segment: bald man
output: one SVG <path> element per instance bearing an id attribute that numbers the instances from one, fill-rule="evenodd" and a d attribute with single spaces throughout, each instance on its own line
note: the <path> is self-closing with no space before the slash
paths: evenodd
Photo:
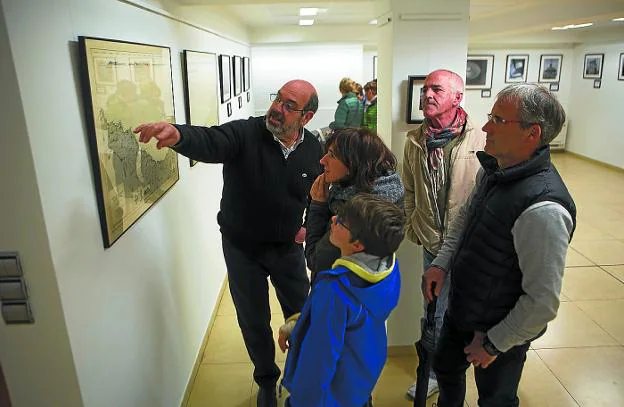
<path id="1" fill-rule="evenodd" d="M 408 133 L 404 151 L 402 178 L 405 187 L 406 235 L 412 242 L 423 246 L 423 263 L 425 272 L 440 249 L 448 227 L 457 216 L 459 210 L 468 198 L 475 184 L 476 174 L 480 165 L 475 153 L 483 149 L 485 144 L 485 135 L 479 128 L 474 126 L 460 105 L 464 92 L 464 84 L 462 78 L 456 73 L 446 70 L 437 70 L 432 72 L 425 78 L 421 100 L 424 119 L 423 123 Z M 449 286 L 448 279 L 438 297 L 435 316 L 436 330 L 436 339 L 439 338 L 444 314 L 447 307 Z M 428 397 L 439 391 L 435 374 L 431 371 L 427 395 Z M 416 388 L 415 382 L 407 391 L 407 397 L 413 399 Z M 426 301 L 424 307 L 426 316 Z"/>
<path id="2" fill-rule="evenodd" d="M 164 122 L 140 125 L 134 131 L 144 143 L 156 138 L 158 148 L 169 147 L 188 158 L 209 163 L 223 163 L 223 188 L 220 209 L 217 218 L 222 234 L 222 243 L 230 290 L 236 310 L 239 324 L 249 355 L 255 367 L 253 376 L 259 387 L 258 407 L 277 406 L 276 384 L 281 372 L 275 362 L 275 348 L 270 323 L 271 312 L 269 306 L 267 276 L 274 285 L 285 319 L 301 311 L 309 290 L 309 285 L 299 231 L 302 226 L 302 215 L 308 203 L 309 192 L 313 182 L 321 172 L 320 161 L 322 155 L 319 141 L 303 127 L 312 119 L 318 107 L 318 94 L 311 84 L 301 79 L 288 82 L 280 89 L 265 116 L 233 121 L 209 128 L 184 125 L 174 125 Z"/>

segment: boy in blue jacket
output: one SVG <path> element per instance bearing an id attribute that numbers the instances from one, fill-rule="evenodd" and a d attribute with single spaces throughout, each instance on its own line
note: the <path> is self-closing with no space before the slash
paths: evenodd
<path id="1" fill-rule="evenodd" d="M 341 257 L 334 263 L 333 268 L 319 273 L 301 313 L 290 318 L 279 330 L 279 345 L 283 352 L 289 347 L 282 385 L 291 393 L 285 405 L 291 407 L 362 407 L 367 401 L 380 375 L 387 356 L 387 342 L 385 321 L 398 302 L 400 287 L 399 269 L 394 253 L 403 239 L 405 218 L 402 210 L 394 204 L 374 195 L 361 193 L 355 196 L 344 205 L 337 216 L 332 217 L 330 241 L 341 250 Z"/>

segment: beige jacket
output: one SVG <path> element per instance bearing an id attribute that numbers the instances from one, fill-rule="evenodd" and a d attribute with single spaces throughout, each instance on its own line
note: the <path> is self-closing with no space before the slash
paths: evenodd
<path id="1" fill-rule="evenodd" d="M 407 219 L 406 226 L 406 236 L 416 244 L 423 245 L 426 250 L 435 255 L 440 248 L 448 226 L 456 217 L 461 207 L 467 200 L 475 184 L 476 173 L 481 168 L 475 152 L 483 150 L 485 143 L 485 134 L 468 119 L 465 130 L 451 150 L 448 176 L 450 180 L 446 184 L 448 189 L 444 225 L 440 225 L 434 210 L 435 206 L 431 196 L 429 173 L 427 167 L 427 155 L 424 132 L 421 126 L 409 132 L 405 143 L 402 173 L 402 178 L 405 188 L 405 198 L 404 202 Z"/>

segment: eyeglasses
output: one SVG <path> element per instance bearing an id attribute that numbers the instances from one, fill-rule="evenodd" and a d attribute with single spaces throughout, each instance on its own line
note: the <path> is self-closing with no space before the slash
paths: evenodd
<path id="1" fill-rule="evenodd" d="M 335 215 L 334 221 L 336 225 L 340 225 L 349 231 L 350 231 L 350 229 L 338 215 L 336 217 Z"/>
<path id="2" fill-rule="evenodd" d="M 295 102 L 291 101 L 283 101 L 278 93 L 274 98 L 273 103 L 278 104 L 282 104 L 285 110 L 289 112 L 299 112 L 303 113 L 306 109 L 297 109 Z"/>
<path id="3" fill-rule="evenodd" d="M 490 113 L 491 114 L 487 114 L 488 121 L 490 122 L 490 121 L 494 124 L 498 125 L 498 124 L 519 123 L 523 123 L 523 121 L 519 120 L 510 120 L 501 118 L 500 116 L 494 115 Z"/>

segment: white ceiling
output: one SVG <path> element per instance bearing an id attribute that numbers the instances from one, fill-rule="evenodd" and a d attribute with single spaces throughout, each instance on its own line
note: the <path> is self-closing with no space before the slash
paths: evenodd
<path id="1" fill-rule="evenodd" d="M 624 41 L 624 22 L 611 22 L 613 18 L 624 17 L 624 0 L 471 0 L 470 7 L 469 44 L 518 43 L 565 43 L 586 42 L 592 38 L 597 38 L 601 41 Z M 283 31 L 292 28 L 293 32 L 307 29 L 298 25 L 300 7 L 317 7 L 327 10 L 315 17 L 315 27 L 332 26 L 345 25 L 345 33 L 356 26 L 366 27 L 369 21 L 375 18 L 375 0 L 340 0 L 320 2 L 312 2 L 281 0 L 172 0 L 181 5 L 217 7 L 240 20 L 252 31 L 266 29 L 279 29 Z M 594 27 L 564 31 L 552 31 L 551 26 L 594 22 Z"/>

